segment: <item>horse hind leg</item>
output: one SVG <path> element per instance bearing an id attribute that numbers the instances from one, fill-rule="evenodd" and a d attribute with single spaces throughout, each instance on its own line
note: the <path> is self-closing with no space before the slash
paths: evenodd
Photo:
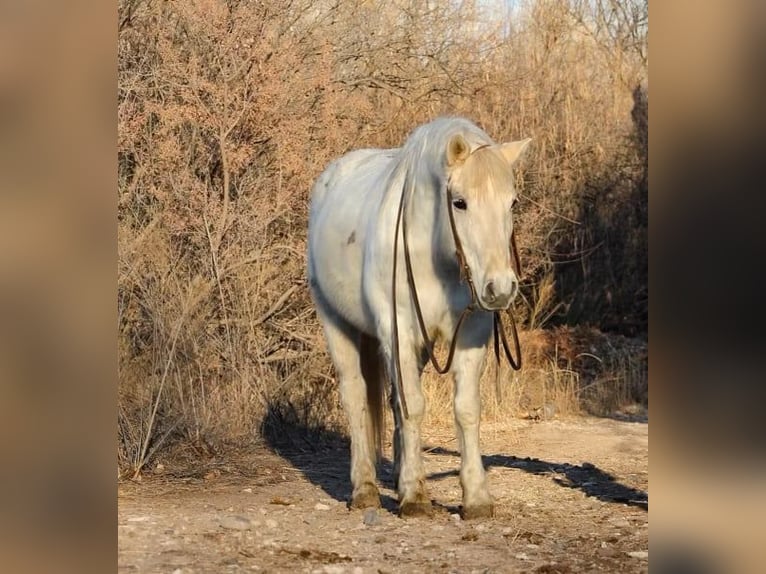
<path id="1" fill-rule="evenodd" d="M 380 507 L 379 491 L 376 484 L 376 460 L 379 442 L 375 437 L 375 418 L 368 405 L 368 393 L 362 369 L 362 342 L 364 335 L 335 314 L 318 303 L 317 308 L 324 329 L 329 351 L 338 376 L 341 396 L 348 423 L 351 442 L 351 474 L 352 490 L 351 508 Z"/>
<path id="2" fill-rule="evenodd" d="M 393 413 L 394 419 L 394 429 L 392 441 L 393 453 L 392 478 L 394 489 L 398 491 L 399 485 L 399 477 L 401 469 L 401 462 L 403 446 L 401 412 L 397 405 L 397 398 L 396 391 L 394 388 L 390 395 L 390 407 Z"/>
<path id="3" fill-rule="evenodd" d="M 382 448 L 385 431 L 385 414 L 384 409 L 385 387 L 387 380 L 379 343 L 377 339 L 362 333 L 360 337 L 360 362 L 361 370 L 366 386 L 366 402 L 368 418 L 367 427 L 369 444 L 374 446 L 376 462 L 380 463 L 382 456 Z"/>

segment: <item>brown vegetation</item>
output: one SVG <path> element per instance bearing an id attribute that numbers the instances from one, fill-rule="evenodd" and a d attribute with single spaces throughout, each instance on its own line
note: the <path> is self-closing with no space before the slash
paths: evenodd
<path id="1" fill-rule="evenodd" d="M 524 268 L 524 297 L 515 310 L 532 338 L 543 325 L 584 325 L 632 336 L 645 332 L 647 317 L 646 91 L 636 88 L 646 82 L 646 2 L 627 0 L 604 2 L 529 0 L 506 12 L 487 3 L 392 2 L 349 0 L 202 0 L 174 3 L 155 0 L 119 1 L 119 284 L 119 453 L 121 469 L 136 474 L 160 450 L 172 444 L 217 445 L 255 438 L 264 422 L 292 417 L 309 426 L 330 427 L 341 423 L 332 370 L 305 284 L 305 248 L 308 195 L 311 183 L 329 161 L 356 147 L 397 147 L 415 125 L 442 114 L 466 115 L 498 140 L 534 137 L 532 150 L 520 174 L 519 241 Z M 538 394 L 555 392 L 556 412 L 606 412 L 626 401 L 646 398 L 645 351 L 601 355 L 551 344 L 527 354 L 527 365 L 494 409 L 519 415 L 545 406 Z M 439 411 L 448 405 L 447 384 L 429 380 L 431 402 Z M 582 363 L 580 352 L 598 357 L 597 366 Z M 598 398 L 593 389 L 615 389 Z"/>

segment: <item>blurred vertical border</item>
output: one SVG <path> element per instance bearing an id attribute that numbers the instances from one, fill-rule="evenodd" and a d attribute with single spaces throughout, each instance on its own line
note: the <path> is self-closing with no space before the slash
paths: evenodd
<path id="1" fill-rule="evenodd" d="M 10 1 L 0 6 L 0 462 L 0 572 L 108 572 L 116 566 L 116 486 L 114 448 L 116 432 L 116 223 L 116 3 L 30 1 Z"/>
<path id="2" fill-rule="evenodd" d="M 650 430 L 652 489 L 653 493 L 650 564 L 652 572 L 762 572 L 764 555 L 762 520 L 765 511 L 764 444 L 766 389 L 763 365 L 766 338 L 764 304 L 764 188 L 766 73 L 766 7 L 761 1 L 699 1 L 653 2 L 650 7 L 652 106 L 650 117 L 650 334 L 653 422 Z"/>

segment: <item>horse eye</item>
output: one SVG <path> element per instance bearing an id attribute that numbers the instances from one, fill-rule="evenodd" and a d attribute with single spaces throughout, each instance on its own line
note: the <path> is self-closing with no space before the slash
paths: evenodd
<path id="1" fill-rule="evenodd" d="M 460 198 L 452 201 L 454 207 L 459 210 L 465 210 L 467 209 L 467 205 L 464 199 Z"/>

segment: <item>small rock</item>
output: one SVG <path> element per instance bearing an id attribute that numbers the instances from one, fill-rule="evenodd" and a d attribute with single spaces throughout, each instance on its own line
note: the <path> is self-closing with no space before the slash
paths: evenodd
<path id="1" fill-rule="evenodd" d="M 613 557 L 617 555 L 618 551 L 613 548 L 607 546 L 603 546 L 596 550 L 597 555 L 604 557 Z"/>
<path id="2" fill-rule="evenodd" d="M 330 509 L 330 506 L 326 504 L 322 503 L 317 503 L 314 507 L 315 510 L 325 511 Z"/>
<path id="3" fill-rule="evenodd" d="M 278 524 L 275 520 L 271 519 L 267 519 L 265 522 L 266 526 L 270 529 L 274 529 L 277 528 Z"/>
<path id="4" fill-rule="evenodd" d="M 341 566 L 337 565 L 327 565 L 325 566 L 324 567 L 324 573 L 327 574 L 344 574 L 345 572 L 345 568 Z"/>
<path id="5" fill-rule="evenodd" d="M 363 517 L 363 523 L 368 526 L 373 526 L 380 523 L 380 518 L 376 509 L 372 508 L 368 508 L 370 509 L 365 510 Z"/>
<path id="6" fill-rule="evenodd" d="M 251 493 L 253 492 L 252 488 L 251 488 L 247 487 L 249 488 L 245 488 L 241 491 L 244 493 Z"/>
<path id="7" fill-rule="evenodd" d="M 515 555 L 515 557 L 516 559 L 523 560 L 527 561 L 530 560 L 529 556 L 525 553 L 519 553 Z"/>
<path id="8" fill-rule="evenodd" d="M 620 528 L 628 528 L 631 526 L 627 519 L 619 517 L 617 518 L 611 518 L 607 521 L 613 526 Z"/>
<path id="9" fill-rule="evenodd" d="M 454 522 L 459 523 L 461 519 L 460 515 L 456 513 L 455 514 L 451 514 L 450 517 Z"/>
<path id="10" fill-rule="evenodd" d="M 237 515 L 233 515 L 231 516 L 227 516 L 220 520 L 220 524 L 223 528 L 233 530 L 246 530 L 250 529 L 252 525 L 250 519 L 246 517 Z"/>
<path id="11" fill-rule="evenodd" d="M 627 552 L 628 555 L 632 557 L 644 560 L 647 560 L 649 555 L 648 551 L 630 551 L 632 552 Z"/>

